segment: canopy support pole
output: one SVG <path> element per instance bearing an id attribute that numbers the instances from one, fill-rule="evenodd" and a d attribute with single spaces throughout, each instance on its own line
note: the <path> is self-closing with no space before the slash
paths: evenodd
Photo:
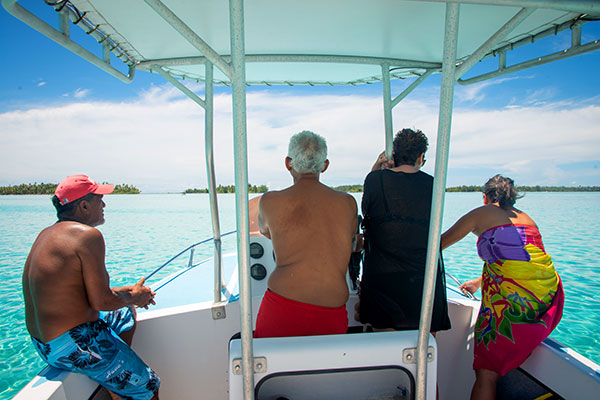
<path id="1" fill-rule="evenodd" d="M 447 169 L 450 137 L 455 77 L 459 11 L 459 4 L 449 2 L 446 6 L 446 15 L 441 87 L 440 96 L 440 108 L 433 189 L 424 285 L 417 345 L 417 365 L 416 400 L 425 400 L 427 392 L 427 349 L 429 339 L 439 253 Z M 434 392 L 429 398 L 435 398 L 435 382 L 428 386 Z"/>
<path id="2" fill-rule="evenodd" d="M 222 252 L 220 228 L 214 164 L 213 123 L 214 110 L 213 91 L 214 86 L 213 83 L 214 65 L 206 58 L 205 63 L 206 78 L 205 85 L 205 100 L 201 98 L 162 68 L 154 64 L 152 70 L 158 73 L 174 86 L 203 108 L 205 112 L 205 150 L 207 177 L 209 192 L 211 219 L 213 232 L 214 250 L 214 303 L 220 303 L 223 286 L 222 269 Z"/>
<path id="3" fill-rule="evenodd" d="M 244 400 L 254 400 L 254 369 L 252 331 L 252 311 L 250 279 L 248 186 L 247 140 L 246 123 L 246 92 L 245 69 L 244 18 L 243 0 L 229 0 L 231 40 L 233 124 L 234 135 L 236 221 L 237 225 L 239 282 L 242 356 L 242 371 Z"/>
<path id="4" fill-rule="evenodd" d="M 392 110 L 391 93 L 390 70 L 390 65 L 386 63 L 381 64 L 382 74 L 382 79 L 383 99 L 385 134 L 385 154 L 388 160 L 392 158 L 393 146 L 393 131 Z"/>
<path id="5" fill-rule="evenodd" d="M 400 94 L 392 100 L 391 105 L 392 109 L 394 107 L 401 101 L 406 97 L 418 86 L 427 78 L 433 73 L 437 71 L 436 69 L 429 69 L 424 73 L 409 86 Z"/>
<path id="6" fill-rule="evenodd" d="M 155 65 L 152 71 L 156 71 L 158 73 L 170 83 L 199 105 L 206 110 L 206 102 L 179 81 L 177 80 L 161 67 Z"/>
<path id="7" fill-rule="evenodd" d="M 214 66 L 209 60 L 206 60 L 205 67 L 205 73 L 206 77 L 205 84 L 205 151 L 206 161 L 207 179 L 209 190 L 210 208 L 214 242 L 214 303 L 219 303 L 221 300 L 221 295 L 223 287 L 222 268 L 222 246 L 218 207 L 214 161 L 213 127 L 214 105 L 213 90 L 214 86 L 213 82 Z"/>

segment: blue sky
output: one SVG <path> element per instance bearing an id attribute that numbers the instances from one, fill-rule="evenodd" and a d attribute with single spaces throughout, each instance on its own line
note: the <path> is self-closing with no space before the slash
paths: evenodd
<path id="1" fill-rule="evenodd" d="M 0 50 L 3 55 L 0 65 L 0 144 L 3 156 L 0 162 L 0 185 L 36 182 L 58 182 L 67 175 L 85 172 L 97 180 L 137 185 L 145 192 L 181 191 L 186 188 L 207 186 L 203 150 L 203 111 L 159 76 L 140 71 L 130 85 L 122 83 L 41 35 L 0 9 Z M 450 153 L 448 185 L 481 184 L 490 176 L 500 173 L 512 176 L 521 185 L 600 185 L 600 50 L 466 87 L 456 85 L 453 130 Z M 333 185 L 361 183 L 384 144 L 381 85 L 374 84 L 357 87 L 252 87 L 248 91 L 249 182 L 255 184 L 266 184 L 271 188 L 285 187 L 292 181 L 282 165 L 289 137 L 302 129 L 314 130 L 328 139 L 331 167 L 323 176 L 323 182 Z M 394 110 L 394 129 L 413 127 L 422 129 L 431 140 L 425 172 L 433 174 L 440 75 L 431 77 Z M 217 181 L 225 185 L 233 183 L 232 133 L 229 119 L 231 111 L 229 91 L 225 88 L 216 91 L 215 138 Z M 509 62 L 560 50 L 570 40 L 568 32 L 554 38 L 542 40 L 532 50 L 509 53 Z M 585 24 L 583 42 L 600 39 L 600 22 Z M 399 81 L 393 83 L 393 95 L 397 94 L 411 82 Z M 473 70 L 480 71 L 491 68 L 485 60 Z"/>

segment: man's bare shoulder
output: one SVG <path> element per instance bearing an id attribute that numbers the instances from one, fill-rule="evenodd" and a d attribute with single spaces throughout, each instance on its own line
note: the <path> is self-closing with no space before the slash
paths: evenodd
<path id="1" fill-rule="evenodd" d="M 259 202 L 259 207 L 262 208 L 267 204 L 271 202 L 272 200 L 277 198 L 279 194 L 279 191 L 268 191 L 261 195 Z"/>
<path id="2" fill-rule="evenodd" d="M 291 190 L 289 190 L 293 187 L 289 187 L 281 190 L 272 190 L 264 193 L 261 197 L 259 205 L 262 208 L 266 204 L 272 203 L 292 195 Z"/>
<path id="3" fill-rule="evenodd" d="M 67 242 L 72 245 L 80 243 L 81 244 L 89 244 L 103 242 L 103 237 L 100 231 L 95 228 L 85 224 L 73 221 L 61 221 L 47 228 L 41 232 L 39 237 L 51 240 L 64 241 L 65 245 Z"/>
<path id="4" fill-rule="evenodd" d="M 331 191 L 335 193 L 335 196 L 339 197 L 340 201 L 342 201 L 355 210 L 357 210 L 356 199 L 351 195 L 346 192 L 340 191 L 330 188 Z"/>

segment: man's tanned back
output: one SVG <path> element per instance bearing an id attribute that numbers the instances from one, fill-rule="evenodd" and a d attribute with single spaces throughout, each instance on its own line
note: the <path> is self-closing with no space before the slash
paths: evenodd
<path id="1" fill-rule="evenodd" d="M 333 190 L 318 182 L 300 182 L 290 188 L 276 192 L 270 192 L 261 199 L 260 207 L 269 229 L 269 236 L 273 242 L 277 267 L 269 279 L 269 288 L 282 296 L 305 303 L 329 307 L 336 307 L 346 303 L 348 296 L 348 289 L 345 277 L 355 231 L 357 210 L 355 199 L 346 194 Z"/>

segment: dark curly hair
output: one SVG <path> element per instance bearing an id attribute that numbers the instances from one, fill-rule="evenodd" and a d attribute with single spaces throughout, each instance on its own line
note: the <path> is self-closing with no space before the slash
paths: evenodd
<path id="1" fill-rule="evenodd" d="M 420 130 L 415 131 L 406 127 L 396 133 L 393 143 L 393 158 L 395 166 L 406 165 L 415 165 L 417 159 L 421 154 L 426 152 L 428 148 L 428 140 L 425 134 Z"/>
<path id="2" fill-rule="evenodd" d="M 57 218 L 60 220 L 66 218 L 70 218 L 74 216 L 76 206 L 83 200 L 90 201 L 92 200 L 94 196 L 99 196 L 92 193 L 90 193 L 80 198 L 70 202 L 63 206 L 60 201 L 55 194 L 52 198 L 52 202 L 57 211 Z"/>
<path id="3" fill-rule="evenodd" d="M 494 203 L 498 202 L 501 208 L 505 209 L 509 209 L 515 204 L 516 200 L 522 197 L 517 192 L 514 186 L 514 181 L 510 178 L 497 174 L 486 182 L 484 186 L 484 191 L 490 202 Z"/>

